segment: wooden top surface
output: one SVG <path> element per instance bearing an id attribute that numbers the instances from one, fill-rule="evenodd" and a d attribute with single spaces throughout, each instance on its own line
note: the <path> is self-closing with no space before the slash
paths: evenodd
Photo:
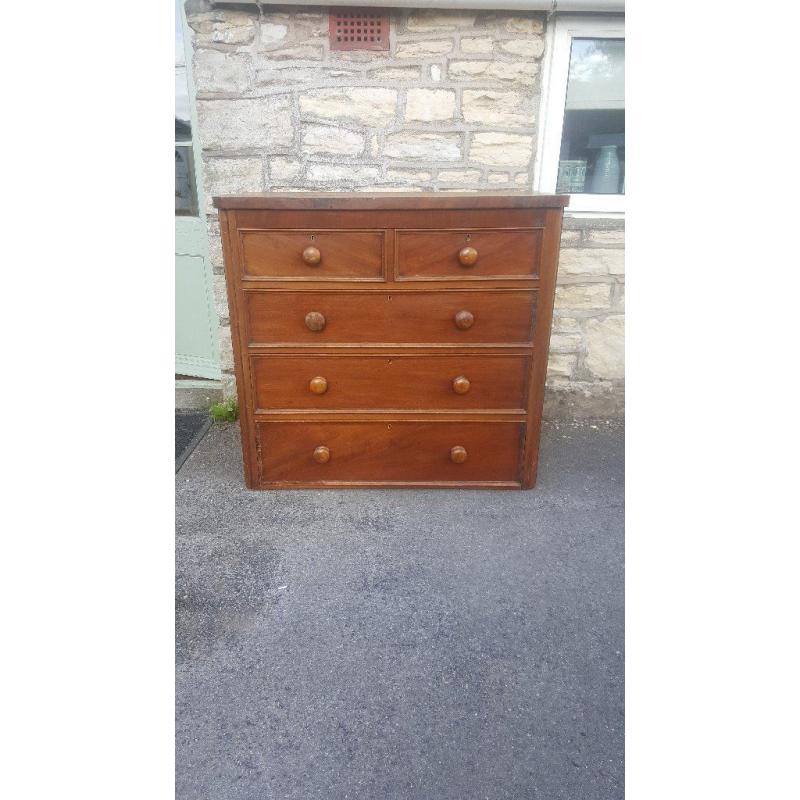
<path id="1" fill-rule="evenodd" d="M 354 193 L 334 192 L 321 193 L 293 192 L 289 193 L 245 193 L 238 195 L 214 196 L 213 201 L 214 206 L 221 209 L 257 210 L 266 209 L 300 210 L 339 209 L 353 210 L 430 209 L 475 209 L 565 207 L 569 202 L 569 195 L 543 194 L 539 193 L 449 192 L 426 193 L 400 192 L 375 193 L 363 192 Z"/>

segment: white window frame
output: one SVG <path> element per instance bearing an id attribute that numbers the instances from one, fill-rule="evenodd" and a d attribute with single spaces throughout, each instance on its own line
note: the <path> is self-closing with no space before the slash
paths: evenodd
<path id="1" fill-rule="evenodd" d="M 548 28 L 546 44 L 547 55 L 543 69 L 542 82 L 543 91 L 540 106 L 540 132 L 534 173 L 538 178 L 534 188 L 541 192 L 554 193 L 556 188 L 567 88 L 572 38 L 625 38 L 623 16 L 559 16 Z M 607 216 L 618 216 L 625 213 L 625 195 L 576 193 L 571 195 L 568 212 L 592 212 Z"/>

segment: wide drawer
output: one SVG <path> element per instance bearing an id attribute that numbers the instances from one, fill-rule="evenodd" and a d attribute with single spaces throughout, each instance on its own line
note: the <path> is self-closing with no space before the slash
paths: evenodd
<path id="1" fill-rule="evenodd" d="M 519 461 L 525 426 L 511 422 L 372 422 L 362 423 L 328 422 L 261 422 L 256 425 L 261 461 L 261 483 L 288 482 L 439 483 L 489 482 L 514 483 L 519 481 Z"/>
<path id="2" fill-rule="evenodd" d="M 316 354 L 307 356 L 253 356 L 251 366 L 257 409 L 342 410 L 371 409 L 439 409 L 452 410 L 479 409 L 520 410 L 524 408 L 525 383 L 528 361 L 527 356 L 485 355 L 410 356 L 406 355 L 341 355 Z"/>
<path id="3" fill-rule="evenodd" d="M 453 290 L 434 292 L 401 292 L 387 293 L 362 291 L 313 292 L 255 291 L 244 292 L 250 344 L 363 344 L 367 343 L 430 344 L 527 344 L 532 341 L 537 290 Z"/>
<path id="4" fill-rule="evenodd" d="M 385 231 L 244 230 L 240 232 L 244 277 L 255 279 L 337 280 L 383 280 Z"/>
<path id="5" fill-rule="evenodd" d="M 541 228 L 526 229 L 462 230 L 400 230 L 396 231 L 397 273 L 400 280 L 430 280 L 520 278 L 538 278 L 541 253 Z"/>

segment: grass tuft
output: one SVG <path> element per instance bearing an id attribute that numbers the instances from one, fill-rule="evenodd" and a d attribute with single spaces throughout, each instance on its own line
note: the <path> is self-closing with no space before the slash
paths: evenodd
<path id="1" fill-rule="evenodd" d="M 215 422 L 232 422 L 238 420 L 239 412 L 238 402 L 234 399 L 226 401 L 212 404 L 209 410 L 210 415 Z"/>

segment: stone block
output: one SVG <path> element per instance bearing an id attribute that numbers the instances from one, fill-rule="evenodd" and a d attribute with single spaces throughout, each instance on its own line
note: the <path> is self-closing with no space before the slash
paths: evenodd
<path id="1" fill-rule="evenodd" d="M 561 309 L 590 310 L 608 309 L 610 305 L 611 287 L 607 284 L 590 284 L 559 285 L 556 289 L 555 302 L 556 308 Z"/>
<path id="2" fill-rule="evenodd" d="M 388 181 L 403 184 L 420 184 L 431 180 L 431 173 L 424 171 L 405 170 L 395 169 L 388 169 L 386 175 Z"/>
<path id="3" fill-rule="evenodd" d="M 444 90 L 419 88 L 409 90 L 407 94 L 405 117 L 406 121 L 436 121 L 451 120 L 455 112 L 455 92 L 451 90 Z"/>
<path id="4" fill-rule="evenodd" d="M 577 365 L 577 355 L 573 354 L 551 353 L 548 360 L 547 375 L 552 376 L 570 377 L 574 372 Z"/>
<path id="5" fill-rule="evenodd" d="M 590 243 L 600 245 L 624 245 L 625 241 L 625 230 L 589 230 L 587 233 L 587 239 Z"/>
<path id="6" fill-rule="evenodd" d="M 577 230 L 570 230 L 562 229 L 561 242 L 561 248 L 574 247 L 579 246 L 582 240 L 581 232 Z"/>
<path id="7" fill-rule="evenodd" d="M 276 157 L 268 160 L 268 170 L 270 181 L 274 183 L 290 182 L 299 177 L 302 172 L 303 166 L 301 162 L 294 159 L 282 157 Z"/>
<path id="8" fill-rule="evenodd" d="M 247 44 L 251 43 L 255 37 L 255 14 L 240 11 L 219 10 L 189 15 L 186 22 L 195 33 L 195 46 L 222 44 L 228 45 Z"/>
<path id="9" fill-rule="evenodd" d="M 443 170 L 438 173 L 437 180 L 444 183 L 455 184 L 472 184 L 481 180 L 481 172 L 478 170 Z"/>
<path id="10" fill-rule="evenodd" d="M 399 42 L 396 44 L 395 56 L 399 58 L 422 58 L 433 57 L 450 53 L 453 49 L 453 42 L 450 38 L 446 40 Z"/>
<path id="11" fill-rule="evenodd" d="M 424 33 L 429 31 L 462 29 L 474 27 L 476 14 L 463 11 L 450 11 L 434 9 L 419 9 L 411 12 L 406 21 L 405 28 L 410 33 Z"/>
<path id="12" fill-rule="evenodd" d="M 288 31 L 288 25 L 272 22 L 265 22 L 260 25 L 260 40 L 262 45 L 270 46 L 278 43 L 285 39 Z"/>
<path id="13" fill-rule="evenodd" d="M 579 320 L 569 317 L 563 317 L 558 315 L 554 317 L 552 328 L 553 333 L 563 334 L 578 333 L 582 332 Z"/>
<path id="14" fill-rule="evenodd" d="M 489 184 L 507 184 L 509 181 L 509 176 L 504 173 L 490 173 L 487 180 Z"/>
<path id="15" fill-rule="evenodd" d="M 308 181 L 319 183 L 333 183 L 354 184 L 373 183 L 379 180 L 380 170 L 376 167 L 357 167 L 353 165 L 319 164 L 312 164 L 308 167 L 307 176 Z"/>
<path id="16" fill-rule="evenodd" d="M 460 159 L 462 155 L 461 142 L 461 136 L 456 134 L 410 133 L 395 133 L 387 136 L 384 152 L 387 157 L 397 159 L 436 161 L 451 161 Z"/>
<path id="17" fill-rule="evenodd" d="M 421 75 L 421 68 L 416 66 L 410 66 L 408 67 L 387 67 L 369 71 L 368 76 L 371 80 L 403 81 L 412 80 L 418 80 Z"/>
<path id="18" fill-rule="evenodd" d="M 519 33 L 531 35 L 544 33 L 544 23 L 543 18 L 535 17 L 524 17 L 520 16 L 507 18 L 504 25 L 505 30 L 512 33 Z"/>
<path id="19" fill-rule="evenodd" d="M 550 348 L 551 352 L 575 352 L 579 350 L 581 345 L 582 339 L 581 335 L 577 334 L 568 334 L 552 333 L 550 341 Z"/>
<path id="20" fill-rule="evenodd" d="M 257 192 L 264 191 L 262 161 L 260 157 L 233 158 L 215 158 L 204 158 L 204 176 L 208 211 L 212 208 L 212 199 L 213 195 L 234 194 L 245 192 Z"/>
<path id="21" fill-rule="evenodd" d="M 492 53 L 494 41 L 489 37 L 471 37 L 460 39 L 460 51 L 466 54 L 487 54 Z"/>
<path id="22" fill-rule="evenodd" d="M 215 50 L 201 49 L 194 52 L 193 75 L 196 91 L 200 93 L 245 93 L 249 87 L 249 59 L 241 55 L 225 53 Z"/>
<path id="23" fill-rule="evenodd" d="M 268 59 L 273 61 L 278 60 L 312 60 L 316 61 L 324 59 L 324 49 L 322 45 L 310 44 L 305 44 L 297 46 L 271 50 L 265 54 Z"/>
<path id="24" fill-rule="evenodd" d="M 200 140 L 204 149 L 224 149 L 231 150 L 257 148 L 267 153 L 281 152 L 293 144 L 294 130 L 291 115 L 291 97 L 287 95 L 273 95 L 266 98 L 238 100 L 201 100 L 197 101 Z"/>
<path id="25" fill-rule="evenodd" d="M 474 133 L 469 152 L 469 160 L 492 166 L 525 166 L 530 163 L 533 151 L 533 137 L 503 133 Z"/>
<path id="26" fill-rule="evenodd" d="M 559 273 L 563 275 L 578 275 L 601 276 L 608 275 L 612 267 L 617 269 L 619 264 L 623 261 L 624 251 L 618 250 L 586 249 L 588 248 L 576 249 L 569 248 L 561 250 L 559 264 Z"/>
<path id="27" fill-rule="evenodd" d="M 462 96 L 462 112 L 465 122 L 472 124 L 503 127 L 526 126 L 532 126 L 535 120 L 533 111 L 525 106 L 530 102 L 522 94 L 509 91 L 464 89 Z"/>
<path id="28" fill-rule="evenodd" d="M 230 326 L 220 325 L 218 329 L 218 341 L 220 356 L 220 366 L 222 370 L 234 370 L 234 360 L 231 330 Z"/>
<path id="29" fill-rule="evenodd" d="M 305 92 L 299 95 L 300 112 L 302 116 L 336 120 L 351 120 L 369 126 L 383 126 L 391 124 L 394 120 L 397 103 L 397 90 L 385 88 L 334 88 Z"/>
<path id="30" fill-rule="evenodd" d="M 441 67 L 438 65 L 430 65 L 430 76 L 432 81 L 439 82 L 441 79 Z"/>
<path id="31" fill-rule="evenodd" d="M 448 75 L 452 80 L 467 81 L 473 80 L 480 81 L 498 81 L 507 83 L 528 84 L 534 84 L 540 66 L 535 62 L 505 62 L 486 60 L 484 61 L 451 61 L 448 70 Z"/>
<path id="32" fill-rule="evenodd" d="M 505 41 L 500 44 L 500 50 L 505 53 L 522 57 L 536 59 L 541 58 L 544 51 L 544 38 L 540 36 L 535 36 Z"/>
<path id="33" fill-rule="evenodd" d="M 613 379 L 624 379 L 624 316 L 610 316 L 603 319 L 589 319 L 586 324 L 586 341 L 587 351 L 585 361 L 586 366 L 592 374 L 600 378 Z"/>
<path id="34" fill-rule="evenodd" d="M 365 137 L 356 131 L 338 127 L 317 125 L 307 125 L 302 128 L 301 147 L 303 153 L 309 155 L 340 155 L 355 156 L 363 153 L 365 145 Z"/>

